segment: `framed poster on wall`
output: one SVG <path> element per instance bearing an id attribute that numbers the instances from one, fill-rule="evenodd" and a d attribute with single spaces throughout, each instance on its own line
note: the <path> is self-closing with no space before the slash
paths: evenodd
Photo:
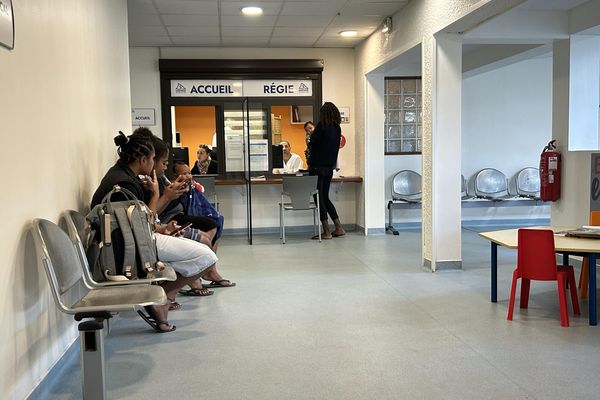
<path id="1" fill-rule="evenodd" d="M 1 45 L 9 49 L 14 49 L 14 15 L 12 5 L 12 0 L 0 0 L 0 45 Z"/>

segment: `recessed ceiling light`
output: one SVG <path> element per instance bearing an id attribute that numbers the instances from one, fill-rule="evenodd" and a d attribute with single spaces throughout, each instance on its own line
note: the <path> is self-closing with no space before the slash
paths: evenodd
<path id="1" fill-rule="evenodd" d="M 263 14 L 263 12 L 262 8 L 253 6 L 247 6 L 249 7 L 245 7 L 241 10 L 244 15 L 249 16 L 258 16 Z"/>
<path id="2" fill-rule="evenodd" d="M 347 30 L 339 32 L 340 35 L 344 37 L 354 37 L 358 35 L 358 32 L 353 30 Z"/>

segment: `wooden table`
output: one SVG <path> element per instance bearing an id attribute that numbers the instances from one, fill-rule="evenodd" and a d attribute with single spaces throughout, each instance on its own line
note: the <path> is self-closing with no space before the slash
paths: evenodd
<path id="1" fill-rule="evenodd" d="M 589 325 L 597 325 L 596 271 L 596 260 L 600 253 L 600 240 L 594 239 L 575 238 L 556 235 L 554 236 L 556 252 L 563 255 L 563 265 L 569 265 L 569 256 L 573 255 L 589 257 Z M 497 302 L 497 247 L 501 246 L 512 249 L 518 249 L 518 229 L 494 231 L 480 233 L 479 235 L 491 241 L 491 302 Z M 534 229 L 550 229 L 555 232 L 576 229 L 572 227 L 531 227 Z"/>

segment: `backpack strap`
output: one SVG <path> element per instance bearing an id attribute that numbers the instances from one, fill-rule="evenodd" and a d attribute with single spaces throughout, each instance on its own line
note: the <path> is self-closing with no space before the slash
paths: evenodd
<path id="1" fill-rule="evenodd" d="M 96 277 L 101 274 L 106 280 L 110 276 L 114 276 L 116 273 L 116 267 L 114 259 L 114 253 L 112 245 L 112 239 L 111 234 L 112 230 L 111 221 L 111 214 L 107 212 L 105 208 L 101 206 L 100 216 L 97 222 L 100 232 L 100 241 L 98 245 L 99 254 L 96 258 L 96 262 L 99 258 L 102 271 L 100 274 L 96 273 Z"/>
<path id="2" fill-rule="evenodd" d="M 132 228 L 139 262 L 148 275 L 152 275 L 157 262 L 157 252 L 149 218 L 150 218 L 148 210 L 144 204 L 134 204 L 127 208 L 127 216 Z"/>
<path id="3" fill-rule="evenodd" d="M 121 208 L 114 209 L 115 215 L 120 227 L 124 243 L 123 274 L 129 279 L 133 279 L 137 278 L 136 259 L 136 251 L 134 236 L 125 209 Z"/>

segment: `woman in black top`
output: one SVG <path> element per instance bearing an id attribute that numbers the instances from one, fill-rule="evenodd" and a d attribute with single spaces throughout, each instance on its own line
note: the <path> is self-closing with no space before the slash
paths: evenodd
<path id="1" fill-rule="evenodd" d="M 195 175 L 218 174 L 218 165 L 216 161 L 212 160 L 210 156 L 211 150 L 206 144 L 200 144 L 197 153 L 197 161 L 195 162 L 191 172 Z"/>
<path id="2" fill-rule="evenodd" d="M 318 176 L 318 180 L 317 187 L 319 195 L 320 217 L 323 229 L 322 239 L 328 239 L 345 235 L 345 233 L 336 210 L 333 204 L 329 198 L 329 190 L 338 155 L 341 137 L 341 130 L 340 126 L 341 118 L 338 108 L 332 102 L 326 102 L 321 108 L 319 114 L 319 121 L 314 130 L 310 138 L 309 157 L 308 161 L 310 174 Z M 334 222 L 335 228 L 333 232 L 329 231 L 328 214 Z M 318 235 L 311 238 L 318 239 Z"/>

